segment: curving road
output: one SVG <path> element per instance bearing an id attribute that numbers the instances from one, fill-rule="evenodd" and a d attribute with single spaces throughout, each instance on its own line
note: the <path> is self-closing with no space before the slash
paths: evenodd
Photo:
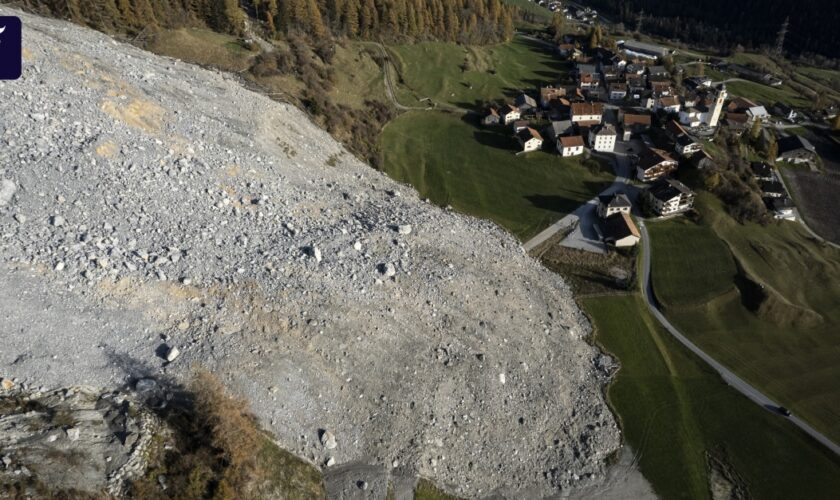
<path id="1" fill-rule="evenodd" d="M 732 387 L 758 404 L 772 411 L 779 407 L 779 404 L 746 382 L 702 350 L 667 320 L 660 310 L 654 296 L 651 275 L 651 249 L 649 236 L 644 221 L 640 221 L 639 227 L 642 237 L 644 258 L 642 279 L 644 299 L 651 313 L 668 332 L 682 344 L 715 370 Z M 836 454 L 840 455 L 840 446 L 798 417 L 791 415 L 787 419 Z"/>

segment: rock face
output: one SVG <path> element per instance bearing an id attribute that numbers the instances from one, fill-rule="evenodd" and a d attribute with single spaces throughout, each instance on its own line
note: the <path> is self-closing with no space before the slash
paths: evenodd
<path id="1" fill-rule="evenodd" d="M 0 15 L 21 15 L 24 23 L 24 77 L 0 84 L 0 179 L 7 180 L 0 215 L 0 345 L 0 375 L 47 384 L 86 383 L 109 386 L 162 373 L 178 378 L 199 362 L 223 377 L 232 389 L 248 397 L 257 415 L 287 449 L 322 465 L 331 457 L 337 465 L 361 461 L 406 476 L 420 474 L 467 496 L 528 491 L 530 497 L 600 482 L 606 457 L 619 447 L 619 432 L 601 394 L 607 375 L 594 364 L 600 353 L 584 341 L 590 329 L 564 282 L 529 258 L 515 239 L 494 225 L 430 206 L 414 193 L 359 162 L 293 106 L 277 103 L 244 88 L 231 77 L 152 55 L 76 25 L 34 17 L 3 7 Z M 168 363 L 155 351 L 162 340 L 180 347 L 177 362 Z M 330 429 L 340 444 L 333 449 L 321 445 L 319 429 Z"/>
<path id="2" fill-rule="evenodd" d="M 39 483 L 53 490 L 77 490 L 91 493 L 105 491 L 115 494 L 122 492 L 126 481 L 144 472 L 146 468 L 145 458 L 153 435 L 161 425 L 155 416 L 126 396 L 100 392 L 86 387 L 72 387 L 43 393 L 26 391 L 16 391 L 0 395 L 0 452 L 2 459 L 0 466 L 0 484 L 9 485 L 17 483 L 29 487 Z"/>

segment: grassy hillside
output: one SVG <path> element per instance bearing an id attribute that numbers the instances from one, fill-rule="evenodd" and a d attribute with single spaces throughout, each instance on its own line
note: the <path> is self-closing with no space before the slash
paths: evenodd
<path id="1" fill-rule="evenodd" d="M 481 47 L 466 47 L 453 44 L 436 42 L 391 46 L 390 53 L 400 75 L 398 96 L 402 104 L 408 106 L 425 105 L 420 99 L 430 98 L 434 101 L 465 108 L 473 108 L 477 103 L 514 96 L 523 90 L 535 91 L 537 86 L 553 82 L 566 75 L 571 68 L 568 62 L 558 60 L 540 45 L 518 37 L 513 43 Z"/>
<path id="2" fill-rule="evenodd" d="M 608 166 L 593 173 L 581 164 L 579 158 L 565 159 L 552 153 L 537 152 L 516 156 L 517 144 L 509 127 L 479 128 L 475 120 L 453 113 L 416 111 L 405 113 L 387 125 L 382 134 L 380 143 L 383 154 L 383 168 L 391 177 L 414 186 L 421 195 L 440 205 L 451 205 L 457 210 L 494 221 L 524 240 L 590 199 L 612 180 L 613 174 Z"/>
<path id="3" fill-rule="evenodd" d="M 528 0 L 503 0 L 504 3 L 515 6 L 520 9 L 520 12 L 527 14 L 531 14 L 535 16 L 537 20 L 547 22 L 551 20 L 553 13 L 547 9 Z"/>
<path id="4" fill-rule="evenodd" d="M 755 385 L 761 388 L 836 441 L 840 441 L 840 391 L 836 383 L 840 378 L 840 283 L 840 251 L 815 242 L 799 224 L 785 222 L 763 227 L 753 224 L 739 225 L 725 213 L 718 200 L 702 192 L 697 205 L 703 216 L 703 227 L 694 229 L 688 222 L 677 224 L 650 224 L 653 247 L 653 273 L 657 296 L 666 304 L 679 303 L 680 307 L 667 308 L 666 313 L 670 319 L 705 350 Z M 711 298 L 698 293 L 692 304 L 691 295 L 675 285 L 681 283 L 691 288 L 706 277 L 696 267 L 673 265 L 674 261 L 690 262 L 698 259 L 705 263 L 706 273 L 716 269 L 727 269 L 723 272 L 713 272 L 715 284 L 704 284 L 709 292 L 716 290 L 721 293 Z M 732 271 L 733 262 L 740 266 L 729 288 L 724 285 L 725 276 Z M 729 253 L 722 251 L 715 238 L 727 245 Z M 698 241 L 703 234 L 709 241 Z"/>
<path id="5" fill-rule="evenodd" d="M 751 498 L 833 498 L 840 487 L 840 460 L 819 446 L 781 417 L 754 404 L 727 386 L 718 376 L 658 327 L 637 295 L 583 299 L 582 305 L 592 319 L 596 330 L 595 340 L 621 360 L 621 368 L 608 390 L 608 400 L 620 416 L 625 439 L 638 456 L 641 470 L 659 495 L 665 498 L 710 498 L 710 476 L 716 476 L 716 486 L 721 498 L 729 498 L 733 487 L 746 488 Z"/>

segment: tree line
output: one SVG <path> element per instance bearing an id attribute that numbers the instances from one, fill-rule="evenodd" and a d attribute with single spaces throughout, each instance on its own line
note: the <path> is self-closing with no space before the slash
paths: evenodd
<path id="1" fill-rule="evenodd" d="M 751 49 L 775 45 L 782 24 L 789 18 L 784 47 L 785 51 L 792 54 L 812 53 L 835 59 L 840 57 L 840 11 L 835 0 L 810 0 L 806 2 L 791 2 L 787 0 L 741 0 L 735 4 L 730 0 L 677 0 L 669 2 L 658 0 L 591 0 L 586 4 L 598 9 L 614 21 L 623 23 L 629 28 L 635 28 L 642 13 L 642 31 L 680 41 L 712 47 L 733 49 L 739 45 Z"/>
<path id="2" fill-rule="evenodd" d="M 219 32 L 240 36 L 247 34 L 246 22 L 249 18 L 261 24 L 269 36 L 282 36 L 289 33 L 305 34 L 312 37 L 341 36 L 355 39 L 397 41 L 435 40 L 474 44 L 487 44 L 512 40 L 514 33 L 514 20 L 519 10 L 498 0 L 18 0 L 20 4 L 32 11 L 63 18 L 101 30 L 113 32 L 137 32 L 148 29 L 205 26 Z"/>

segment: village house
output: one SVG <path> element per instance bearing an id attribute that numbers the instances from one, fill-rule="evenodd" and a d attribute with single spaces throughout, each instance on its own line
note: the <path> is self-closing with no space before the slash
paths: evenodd
<path id="1" fill-rule="evenodd" d="M 648 189 L 645 193 L 646 200 L 651 208 L 657 215 L 664 216 L 676 214 L 691 209 L 694 202 L 694 194 L 690 189 L 680 182 L 674 179 L 664 179 L 657 182 Z"/>
<path id="2" fill-rule="evenodd" d="M 702 149 L 690 157 L 689 162 L 693 167 L 702 170 L 714 166 L 714 161 L 710 155 Z"/>
<path id="3" fill-rule="evenodd" d="M 517 120 L 513 122 L 513 127 L 514 133 L 518 133 L 521 130 L 529 127 L 531 123 L 527 120 Z"/>
<path id="4" fill-rule="evenodd" d="M 621 194 L 605 195 L 600 195 L 598 198 L 598 202 L 597 213 L 599 217 L 606 218 L 618 213 L 630 213 L 632 208 L 632 203 L 626 194 L 620 193 Z"/>
<path id="5" fill-rule="evenodd" d="M 777 141 L 778 145 L 778 156 L 776 161 L 785 161 L 797 164 L 811 162 L 815 161 L 817 154 L 815 148 L 806 138 L 796 135 L 781 138 Z"/>
<path id="6" fill-rule="evenodd" d="M 644 77 L 640 75 L 628 74 L 624 76 L 629 92 L 634 98 L 638 99 L 646 90 L 646 82 Z"/>
<path id="7" fill-rule="evenodd" d="M 745 113 L 729 113 L 728 111 L 725 115 L 726 124 L 729 129 L 736 137 L 740 137 L 748 127 L 749 119 Z"/>
<path id="8" fill-rule="evenodd" d="M 781 117 L 786 120 L 792 122 L 796 120 L 798 116 L 798 114 L 794 109 L 787 105 L 780 102 L 778 102 L 773 105 L 772 110 L 776 115 Z"/>
<path id="9" fill-rule="evenodd" d="M 617 82 L 609 84 L 609 99 L 612 101 L 619 101 L 625 99 L 627 95 L 627 88 L 626 84 Z"/>
<path id="10" fill-rule="evenodd" d="M 660 46 L 643 42 L 631 40 L 620 42 L 620 47 L 632 55 L 654 60 L 667 56 L 669 52 L 667 48 Z"/>
<path id="11" fill-rule="evenodd" d="M 638 244 L 641 238 L 639 231 L 629 214 L 624 212 L 621 212 L 608 217 L 599 224 L 604 242 L 617 248 L 625 248 L 634 246 Z"/>
<path id="12" fill-rule="evenodd" d="M 623 135 L 622 139 L 626 141 L 630 140 L 632 135 L 638 135 L 646 133 L 650 130 L 651 124 L 651 116 L 647 114 L 640 114 L 624 113 L 622 121 L 622 127 Z"/>
<path id="13" fill-rule="evenodd" d="M 576 156 L 584 153 L 584 142 L 582 136 L 570 136 L 568 137 L 559 137 L 559 148 L 558 150 L 563 157 Z"/>
<path id="14" fill-rule="evenodd" d="M 528 152 L 538 150 L 542 148 L 543 142 L 542 136 L 535 130 L 532 128 L 528 127 L 519 131 L 516 135 L 523 149 L 523 152 Z"/>
<path id="15" fill-rule="evenodd" d="M 708 88 L 711 88 L 713 81 L 710 77 L 704 76 L 696 76 L 694 77 L 686 78 L 683 82 L 685 87 L 689 89 L 696 90 Z"/>
<path id="16" fill-rule="evenodd" d="M 772 181 L 776 179 L 774 172 L 772 167 L 766 163 L 762 162 L 752 162 L 750 165 L 750 169 L 752 170 L 754 179 L 761 181 Z"/>
<path id="17" fill-rule="evenodd" d="M 727 113 L 746 113 L 750 108 L 754 108 L 759 106 L 758 104 L 744 97 L 736 96 L 729 103 L 726 108 Z"/>
<path id="18" fill-rule="evenodd" d="M 590 126 L 600 124 L 602 120 L 604 107 L 602 103 L 572 103 L 571 108 L 571 121 L 580 126 Z"/>
<path id="19" fill-rule="evenodd" d="M 673 94 L 673 90 L 669 81 L 664 81 L 662 82 L 651 82 L 650 87 L 653 97 L 656 98 L 670 96 Z"/>
<path id="20" fill-rule="evenodd" d="M 769 210 L 773 212 L 775 219 L 781 220 L 796 221 L 795 206 L 792 200 L 786 196 L 776 198 L 764 198 L 765 204 Z"/>
<path id="21" fill-rule="evenodd" d="M 604 125 L 593 127 L 589 133 L 589 142 L 592 149 L 598 152 L 613 152 L 616 144 L 617 134 L 614 126 L 609 124 L 604 124 Z"/>
<path id="22" fill-rule="evenodd" d="M 671 76 L 667 69 L 663 66 L 649 66 L 647 70 L 648 80 L 652 82 L 655 81 L 670 81 Z"/>
<path id="23" fill-rule="evenodd" d="M 763 197 L 768 198 L 780 198 L 786 196 L 786 192 L 784 187 L 782 183 L 777 180 L 778 179 L 773 178 L 772 180 L 762 180 L 758 182 Z"/>
<path id="24" fill-rule="evenodd" d="M 625 66 L 624 70 L 626 75 L 632 75 L 643 76 L 646 71 L 646 66 L 643 64 L 637 63 L 629 63 Z"/>
<path id="25" fill-rule="evenodd" d="M 611 64 L 609 65 L 601 65 L 601 74 L 605 83 L 612 82 L 618 80 L 621 74 L 621 69 Z"/>
<path id="26" fill-rule="evenodd" d="M 676 96 L 667 96 L 656 99 L 654 110 L 658 111 L 662 110 L 668 113 L 679 113 L 681 106 L 680 99 Z"/>
<path id="27" fill-rule="evenodd" d="M 637 167 L 637 175 L 638 179 L 644 182 L 650 182 L 658 179 L 676 170 L 679 163 L 664 150 L 653 148 L 649 148 L 640 155 Z"/>
<path id="28" fill-rule="evenodd" d="M 540 104 L 543 109 L 548 109 L 553 101 L 558 101 L 562 98 L 566 96 L 566 89 L 563 87 L 558 87 L 548 86 L 540 88 Z"/>
<path id="29" fill-rule="evenodd" d="M 502 117 L 505 125 L 508 125 L 521 118 L 520 110 L 515 106 L 508 104 L 506 104 L 501 112 Z"/>
<path id="30" fill-rule="evenodd" d="M 537 105 L 536 100 L 532 97 L 528 95 L 523 93 L 516 97 L 515 105 L 519 110 L 521 114 L 525 114 L 530 113 L 537 109 Z"/>
<path id="31" fill-rule="evenodd" d="M 745 111 L 750 120 L 753 121 L 757 119 L 765 120 L 770 116 L 768 112 L 764 106 L 759 105 L 750 108 Z"/>
<path id="32" fill-rule="evenodd" d="M 545 135 L 554 141 L 559 152 L 561 148 L 558 138 L 572 134 L 574 131 L 574 126 L 570 120 L 560 120 L 556 121 L 552 121 L 550 126 L 546 127 Z"/>
<path id="33" fill-rule="evenodd" d="M 676 139 L 675 146 L 675 151 L 681 156 L 685 158 L 691 157 L 696 153 L 702 150 L 702 145 L 694 140 L 692 137 L 687 134 L 683 134 Z"/>
<path id="34" fill-rule="evenodd" d="M 488 114 L 482 119 L 482 124 L 486 126 L 498 125 L 501 119 L 498 110 L 494 107 L 490 107 L 488 110 Z"/>

